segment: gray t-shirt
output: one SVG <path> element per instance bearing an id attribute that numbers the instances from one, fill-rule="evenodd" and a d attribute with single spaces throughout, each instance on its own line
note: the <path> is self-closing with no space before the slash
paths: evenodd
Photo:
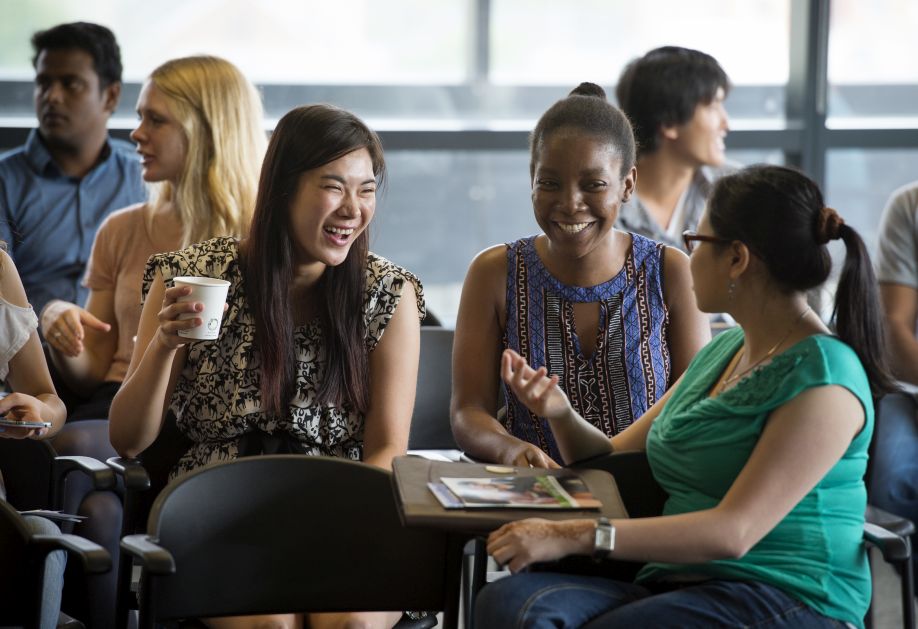
<path id="1" fill-rule="evenodd" d="M 918 182 L 913 182 L 895 191 L 884 209 L 881 220 L 876 261 L 877 277 L 880 282 L 899 284 L 918 289 Z"/>
<path id="2" fill-rule="evenodd" d="M 616 227 L 625 231 L 633 232 L 682 250 L 684 246 L 681 237 L 682 231 L 696 229 L 714 182 L 721 177 L 738 169 L 737 164 L 727 163 L 720 167 L 702 167 L 697 170 L 691 182 L 679 201 L 673 217 L 679 224 L 667 229 L 657 223 L 649 213 L 637 194 L 633 194 L 628 202 L 621 206 Z"/>

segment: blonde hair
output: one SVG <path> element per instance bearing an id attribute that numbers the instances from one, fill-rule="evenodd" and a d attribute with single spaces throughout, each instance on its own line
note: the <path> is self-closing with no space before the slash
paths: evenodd
<path id="1" fill-rule="evenodd" d="M 183 227 L 182 247 L 218 236 L 244 237 L 248 230 L 255 202 L 259 174 L 266 144 L 263 122 L 263 110 L 259 93 L 238 68 L 226 60 L 211 56 L 191 56 L 168 61 L 154 70 L 149 80 L 167 98 L 170 111 L 184 131 L 187 147 L 183 170 L 176 185 L 166 182 L 155 183 L 150 194 L 154 208 L 171 201 L 175 206 Z"/>

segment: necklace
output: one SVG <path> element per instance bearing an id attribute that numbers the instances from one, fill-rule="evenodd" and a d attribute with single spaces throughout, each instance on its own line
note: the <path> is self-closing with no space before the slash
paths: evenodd
<path id="1" fill-rule="evenodd" d="M 737 373 L 732 373 L 729 377 L 722 381 L 718 388 L 718 393 L 722 393 L 729 385 L 738 380 L 753 370 L 775 354 L 777 350 L 790 336 L 798 326 L 808 312 L 812 312 L 808 306 L 795 320 L 783 337 L 760 358 L 747 368 Z M 734 365 L 733 369 L 735 370 L 743 355 L 741 355 Z M 740 351 L 745 352 L 745 344 Z"/>

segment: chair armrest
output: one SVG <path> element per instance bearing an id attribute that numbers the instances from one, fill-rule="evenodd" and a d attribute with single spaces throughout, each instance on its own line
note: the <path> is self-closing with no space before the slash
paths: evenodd
<path id="1" fill-rule="evenodd" d="M 151 536 L 140 534 L 124 536 L 121 541 L 121 549 L 132 555 L 149 573 L 157 575 L 165 575 L 174 574 L 175 570 L 174 559 L 169 551 L 156 544 Z"/>
<path id="2" fill-rule="evenodd" d="M 56 456 L 54 462 L 55 474 L 57 482 L 62 482 L 67 475 L 74 471 L 79 471 L 87 475 L 91 479 L 94 490 L 106 490 L 115 488 L 115 477 L 112 469 L 100 461 L 86 456 Z"/>
<path id="3" fill-rule="evenodd" d="M 30 537 L 30 544 L 34 546 L 44 555 L 56 550 L 65 550 L 79 558 L 84 571 L 90 574 L 96 574 L 108 572 L 111 568 L 111 558 L 108 552 L 100 546 L 82 537 L 70 534 L 50 535 L 39 534 Z"/>
<path id="4" fill-rule="evenodd" d="M 123 478 L 126 490 L 137 491 L 144 491 L 149 489 L 151 485 L 150 477 L 140 460 L 133 458 L 112 457 L 106 460 L 106 464 L 119 476 Z"/>
<path id="5" fill-rule="evenodd" d="M 911 557 L 911 550 L 908 538 L 894 533 L 876 524 L 865 522 L 863 538 L 870 544 L 880 549 L 885 560 L 889 562 L 900 562 L 909 560 Z"/>
<path id="6" fill-rule="evenodd" d="M 913 522 L 907 518 L 888 512 L 873 505 L 868 504 L 865 513 L 865 517 L 866 521 L 879 526 L 897 535 L 907 536 L 912 535 L 915 531 L 915 526 Z"/>

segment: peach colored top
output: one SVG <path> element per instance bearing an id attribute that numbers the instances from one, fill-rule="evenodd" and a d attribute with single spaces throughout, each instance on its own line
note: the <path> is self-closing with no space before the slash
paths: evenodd
<path id="1" fill-rule="evenodd" d="M 123 382 L 129 365 L 142 309 L 141 291 L 144 272 L 148 258 L 154 254 L 179 248 L 181 243 L 173 242 L 169 248 L 157 247 L 153 242 L 145 219 L 146 204 L 137 204 L 112 213 L 101 226 L 96 235 L 83 284 L 91 290 L 114 290 L 114 306 L 115 322 L 110 322 L 116 327 L 118 336 L 116 349 L 112 363 L 105 377 L 105 382 Z M 164 235 L 156 235 L 157 242 L 163 243 Z"/>

